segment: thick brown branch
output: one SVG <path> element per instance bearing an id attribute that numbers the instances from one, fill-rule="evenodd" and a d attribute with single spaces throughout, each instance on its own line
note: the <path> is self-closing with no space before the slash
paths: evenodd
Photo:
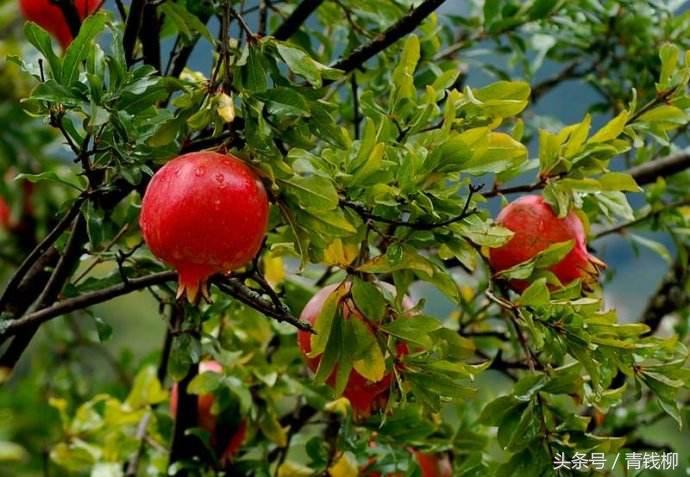
<path id="1" fill-rule="evenodd" d="M 82 196 L 75 202 L 52 230 L 31 252 L 13 275 L 0 298 L 0 312 L 6 309 L 9 299 L 14 296 L 19 286 L 24 278 L 40 257 L 44 255 L 47 251 L 71 224 L 78 213 L 86 197 Z"/>
<path id="2" fill-rule="evenodd" d="M 111 300 L 111 299 L 153 286 L 175 280 L 177 276 L 175 272 L 163 272 L 143 277 L 131 279 L 124 283 L 59 302 L 18 319 L 6 321 L 0 325 L 0 329 L 3 335 L 12 335 L 28 327 L 40 325 L 45 322 L 68 313 Z"/>
<path id="3" fill-rule="evenodd" d="M 393 44 L 406 35 L 412 32 L 430 15 L 446 1 L 444 0 L 426 0 L 397 22 L 375 38 L 370 42 L 361 46 L 355 50 L 348 56 L 336 62 L 331 67 L 349 72 L 360 67 L 370 59 Z"/>
<path id="4" fill-rule="evenodd" d="M 287 40 L 295 34 L 300 28 L 311 14 L 322 4 L 324 0 L 303 0 L 295 9 L 291 14 L 275 31 L 272 35 L 277 39 L 283 41 Z"/>
<path id="5" fill-rule="evenodd" d="M 648 162 L 632 168 L 628 172 L 636 181 L 640 185 L 645 185 L 653 183 L 660 177 L 667 177 L 684 171 L 690 168 L 690 150 L 685 150 L 670 155 L 664 158 L 657 160 Z"/>
<path id="6" fill-rule="evenodd" d="M 77 37 L 79 33 L 81 26 L 81 17 L 74 2 L 71 0 L 54 0 L 55 2 L 61 10 L 64 17 L 69 27 L 73 37 Z"/>
<path id="7" fill-rule="evenodd" d="M 141 29 L 144 15 L 144 10 L 148 1 L 144 0 L 132 0 L 132 2 L 127 17 L 123 39 L 123 44 L 125 56 L 128 66 L 134 63 L 134 52 L 137 38 Z"/>

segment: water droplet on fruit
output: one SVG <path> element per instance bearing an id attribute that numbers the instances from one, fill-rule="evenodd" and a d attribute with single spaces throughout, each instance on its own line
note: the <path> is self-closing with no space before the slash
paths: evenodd
<path id="1" fill-rule="evenodd" d="M 176 168 L 174 172 L 175 176 L 178 176 L 178 178 L 181 174 L 181 168 Z"/>
<path id="2" fill-rule="evenodd" d="M 217 173 L 215 177 L 216 181 L 220 184 L 223 184 L 225 180 L 225 176 L 221 173 Z"/>
<path id="3" fill-rule="evenodd" d="M 204 167 L 198 167 L 195 171 L 195 175 L 198 177 L 202 177 L 205 173 L 206 171 Z"/>

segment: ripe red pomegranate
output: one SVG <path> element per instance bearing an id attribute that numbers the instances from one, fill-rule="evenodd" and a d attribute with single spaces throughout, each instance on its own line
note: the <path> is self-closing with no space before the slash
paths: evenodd
<path id="1" fill-rule="evenodd" d="M 66 49 L 72 41 L 73 37 L 68 23 L 61 8 L 55 4 L 54 0 L 20 0 L 20 7 L 26 19 L 37 24 L 57 38 L 63 49 Z M 82 20 L 96 11 L 101 4 L 101 0 L 73 0 Z"/>
<path id="2" fill-rule="evenodd" d="M 183 155 L 169 162 L 154 175 L 143 199 L 140 222 L 144 238 L 152 253 L 165 262 L 176 268 L 179 273 L 179 294 L 187 293 L 188 299 L 192 302 L 196 301 L 199 289 L 206 294 L 206 279 L 213 274 L 228 272 L 244 266 L 252 260 L 259 251 L 267 230 L 269 204 L 266 191 L 260 179 L 249 166 L 236 157 L 212 152 L 199 152 Z"/>
<path id="3" fill-rule="evenodd" d="M 199 427 L 207 431 L 211 434 L 211 445 L 216 446 L 219 439 L 222 439 L 226 433 L 227 429 L 219 429 L 217 423 L 218 417 L 212 413 L 212 407 L 214 403 L 214 396 L 210 394 L 198 396 L 197 413 Z M 221 460 L 228 461 L 234 457 L 241 447 L 246 437 L 247 429 L 247 422 L 243 418 L 237 428 L 229 431 L 233 432 L 221 454 Z M 215 361 L 204 361 L 199 364 L 199 373 L 209 372 L 216 373 L 222 373 L 223 369 L 221 365 Z M 178 399 L 178 385 L 176 384 L 172 387 L 170 406 L 172 416 L 176 415 Z"/>
<path id="4" fill-rule="evenodd" d="M 574 240 L 574 245 L 571 251 L 559 262 L 549 268 L 564 285 L 581 278 L 585 287 L 595 281 L 601 268 L 606 267 L 605 263 L 587 252 L 586 237 L 583 225 L 576 213 L 572 211 L 564 218 L 559 218 L 541 196 L 529 195 L 520 198 L 511 203 L 502 210 L 496 219 L 498 223 L 514 232 L 512 239 L 502 247 L 491 249 L 489 259 L 493 272 L 500 272 L 532 258 L 553 244 Z M 530 284 L 524 280 L 511 280 L 510 285 L 514 290 L 521 292 Z"/>
<path id="5" fill-rule="evenodd" d="M 356 415 L 364 417 L 370 415 L 372 411 L 385 407 L 388 399 L 388 392 L 393 379 L 393 373 L 386 374 L 380 382 L 373 382 L 364 377 L 355 370 L 352 370 L 343 395 L 349 400 Z M 317 292 L 306 305 L 301 314 L 301 319 L 311 324 L 315 324 L 327 299 L 336 289 L 338 285 L 330 285 Z M 318 368 L 322 356 L 311 358 L 307 356 L 311 351 L 311 333 L 304 331 L 298 331 L 298 345 L 307 362 L 310 369 L 315 372 Z M 343 319 L 353 318 L 366 321 L 364 316 L 349 302 L 343 304 Z M 400 358 L 408 353 L 407 347 L 404 343 L 397 346 L 397 354 Z M 403 307 L 408 310 L 413 308 L 414 304 L 408 296 L 403 301 Z M 326 381 L 330 386 L 335 387 L 336 374 L 335 369 Z M 395 290 L 390 284 L 382 284 L 391 291 Z M 373 328 L 369 322 L 370 329 L 374 332 Z"/>
<path id="6" fill-rule="evenodd" d="M 447 455 L 428 454 L 423 452 L 415 451 L 414 453 L 421 470 L 421 477 L 451 477 L 453 472 L 451 463 Z"/>
<path id="7" fill-rule="evenodd" d="M 9 229 L 10 226 L 11 210 L 9 206 L 4 199 L 0 198 L 0 228 Z"/>

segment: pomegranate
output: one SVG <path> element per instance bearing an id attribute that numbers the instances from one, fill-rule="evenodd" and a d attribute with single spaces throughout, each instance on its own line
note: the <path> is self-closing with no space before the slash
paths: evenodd
<path id="1" fill-rule="evenodd" d="M 414 454 L 421 470 L 421 477 L 451 477 L 453 472 L 451 463 L 447 455 L 443 455 L 429 454 L 418 451 L 415 451 Z"/>
<path id="2" fill-rule="evenodd" d="M 11 214 L 11 210 L 9 206 L 4 199 L 0 198 L 0 228 L 9 229 L 10 225 Z"/>
<path id="3" fill-rule="evenodd" d="M 210 394 L 198 396 L 197 413 L 199 427 L 207 431 L 211 434 L 211 444 L 215 446 L 221 433 L 224 433 L 225 429 L 219 429 L 217 425 L 217 416 L 212 413 L 212 407 L 214 403 L 214 396 Z M 238 452 L 245 440 L 247 431 L 247 422 L 243 418 L 238 426 L 233 432 L 221 456 L 221 460 L 227 461 L 232 459 Z M 216 373 L 222 373 L 223 369 L 221 365 L 215 361 L 202 361 L 199 365 L 199 373 L 209 372 Z M 178 399 L 178 385 L 176 384 L 172 387 L 170 406 L 172 416 L 176 415 Z"/>
<path id="4" fill-rule="evenodd" d="M 143 200 L 140 221 L 144 239 L 154 255 L 175 268 L 179 274 L 178 297 L 185 293 L 191 303 L 197 300 L 199 290 L 207 296 L 206 280 L 214 273 L 225 273 L 244 266 L 250 262 L 259 251 L 267 230 L 269 204 L 266 191 L 260 179 L 249 166 L 236 157 L 212 152 L 198 152 L 184 155 L 169 162 L 154 175 L 148 187 Z"/>
<path id="5" fill-rule="evenodd" d="M 22 12 L 26 19 L 37 24 L 57 38 L 63 49 L 67 48 L 73 40 L 73 36 L 68 23 L 61 8 L 52 0 L 20 0 L 20 7 Z M 96 11 L 102 3 L 101 0 L 74 0 L 75 6 L 82 20 Z"/>
<path id="6" fill-rule="evenodd" d="M 587 252 L 586 237 L 583 225 L 576 213 L 572 211 L 564 218 L 559 218 L 541 196 L 527 195 L 516 200 L 504 208 L 497 217 L 498 223 L 514 232 L 514 235 L 507 244 L 490 250 L 489 262 L 494 272 L 500 272 L 532 258 L 552 245 L 562 242 L 575 241 L 572 250 L 560 261 L 549 268 L 562 284 L 566 285 L 577 279 L 582 279 L 584 285 L 589 286 L 596 280 L 600 269 L 606 267 L 605 263 Z M 511 280 L 510 285 L 516 292 L 522 292 L 530 284 L 524 280 Z"/>
<path id="7" fill-rule="evenodd" d="M 350 401 L 355 415 L 364 417 L 370 415 L 372 411 L 385 407 L 388 399 L 388 392 L 393 379 L 393 373 L 387 373 L 382 380 L 375 382 L 370 381 L 355 370 L 352 370 L 345 388 L 344 395 Z M 320 314 L 323 306 L 327 299 L 336 289 L 338 285 L 330 285 L 317 292 L 306 305 L 301 314 L 301 320 L 314 325 Z M 310 369 L 315 372 L 318 368 L 321 357 L 311 358 L 307 357 L 311 350 L 311 333 L 304 331 L 298 331 L 298 345 L 307 362 Z M 374 332 L 373 325 L 355 308 L 349 300 L 343 304 L 343 319 L 353 318 L 366 321 L 370 329 Z M 408 354 L 407 346 L 402 342 L 397 348 L 398 358 Z M 336 379 L 336 371 L 334 370 L 325 382 L 334 388 Z M 408 296 L 403 301 L 403 307 L 408 310 L 413 308 L 414 304 Z M 395 290 L 390 284 L 382 285 L 391 291 Z"/>

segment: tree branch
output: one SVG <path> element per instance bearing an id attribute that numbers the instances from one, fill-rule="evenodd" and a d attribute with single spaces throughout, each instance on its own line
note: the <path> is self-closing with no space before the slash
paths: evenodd
<path id="1" fill-rule="evenodd" d="M 311 14 L 322 4 L 324 0 L 303 0 L 295 9 L 291 14 L 275 31 L 272 35 L 277 39 L 283 41 L 287 40 L 295 34 L 300 28 Z"/>
<path id="2" fill-rule="evenodd" d="M 663 206 L 657 209 L 649 211 L 649 212 L 631 221 L 619 224 L 600 231 L 594 235 L 593 240 L 597 239 L 616 233 L 620 233 L 630 228 L 645 222 L 661 214 L 666 211 L 671 210 L 690 205 L 690 198 L 686 198 Z"/>
<path id="3" fill-rule="evenodd" d="M 81 26 L 81 17 L 74 2 L 71 0 L 55 0 L 55 2 L 61 10 L 66 22 L 68 25 L 72 36 L 76 38 L 78 36 Z"/>
<path id="4" fill-rule="evenodd" d="M 660 177 L 667 177 L 684 171 L 690 168 L 690 149 L 686 149 L 657 160 L 648 162 L 632 168 L 627 171 L 636 181 L 640 185 L 645 185 L 653 183 Z"/>
<path id="5" fill-rule="evenodd" d="M 230 295 L 243 303 L 280 322 L 288 323 L 301 330 L 310 332 L 314 332 L 311 325 L 298 319 L 293 316 L 284 308 L 277 308 L 272 300 L 264 298 L 261 293 L 246 286 L 239 279 L 220 276 L 213 280 L 213 283 L 222 291 Z"/>
<path id="6" fill-rule="evenodd" d="M 393 44 L 406 35 L 412 32 L 430 15 L 446 1 L 444 0 L 426 0 L 381 34 L 368 43 L 361 46 L 355 50 L 348 56 L 331 65 L 334 68 L 349 72 L 360 67 L 370 59 Z"/>
<path id="7" fill-rule="evenodd" d="M 176 272 L 166 271 L 138 278 L 129 279 L 127 282 L 59 302 L 51 306 L 44 308 L 18 319 L 0 322 L 0 336 L 13 335 L 28 327 L 37 326 L 54 318 L 110 300 L 129 293 L 175 280 L 177 276 Z"/>
<path id="8" fill-rule="evenodd" d="M 144 10 L 148 0 L 132 0 L 132 2 L 127 17 L 123 38 L 123 46 L 127 65 L 130 66 L 134 63 L 134 51 L 137 38 L 141 29 L 144 15 Z"/>
<path id="9" fill-rule="evenodd" d="M 24 260 L 12 277 L 9 282 L 0 298 L 0 312 L 6 309 L 8 303 L 10 298 L 14 297 L 20 284 L 27 274 L 39 258 L 44 255 L 47 251 L 63 233 L 69 226 L 77 215 L 85 199 L 85 196 L 80 196 L 52 230 L 29 254 Z"/>

